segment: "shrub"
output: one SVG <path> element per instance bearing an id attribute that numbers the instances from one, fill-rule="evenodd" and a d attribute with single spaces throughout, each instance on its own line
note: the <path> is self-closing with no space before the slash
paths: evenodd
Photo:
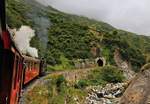
<path id="1" fill-rule="evenodd" d="M 117 67 L 111 66 L 106 66 L 100 69 L 101 71 L 100 72 L 103 80 L 108 82 L 113 83 L 122 82 L 123 81 L 125 77 L 124 77 L 122 72 L 120 70 L 119 71 Z"/>
<path id="2" fill-rule="evenodd" d="M 75 84 L 75 88 L 80 88 L 81 89 L 86 87 L 87 85 L 88 87 L 88 83 L 87 80 L 80 80 L 76 83 L 78 84 Z"/>
<path id="3" fill-rule="evenodd" d="M 61 92 L 62 88 L 62 86 L 63 88 L 66 83 L 66 80 L 64 76 L 62 75 L 58 76 L 58 78 L 56 79 L 56 83 L 57 91 L 60 92 Z"/>
<path id="4" fill-rule="evenodd" d="M 66 82 L 66 81 L 63 75 L 62 75 L 58 76 L 58 78 L 56 79 L 56 83 L 57 87 L 61 85 L 62 83 Z"/>

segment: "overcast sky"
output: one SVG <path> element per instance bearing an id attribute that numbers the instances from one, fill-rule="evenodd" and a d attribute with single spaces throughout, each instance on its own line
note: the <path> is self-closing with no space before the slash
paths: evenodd
<path id="1" fill-rule="evenodd" d="M 104 21 L 114 26 L 115 27 L 133 32 L 140 34 L 150 35 L 150 0 L 36 0 L 38 1 L 45 4 L 46 5 L 50 5 L 57 9 L 62 11 L 68 13 L 86 16 L 90 18 L 93 18 L 97 20 Z"/>

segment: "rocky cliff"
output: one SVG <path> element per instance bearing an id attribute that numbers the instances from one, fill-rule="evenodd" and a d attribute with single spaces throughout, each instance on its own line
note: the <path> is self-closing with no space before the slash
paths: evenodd
<path id="1" fill-rule="evenodd" d="M 135 73 L 132 69 L 132 67 L 131 63 L 125 60 L 123 60 L 120 54 L 119 49 L 116 49 L 114 53 L 114 58 L 115 62 L 119 68 L 123 71 L 124 75 L 125 76 L 127 80 L 132 80 L 130 79 L 134 78 Z"/>
<path id="2" fill-rule="evenodd" d="M 150 104 L 150 64 L 145 65 L 142 69 L 141 72 L 137 74 L 135 78 L 131 81 L 131 83 L 123 95 L 120 101 L 120 104 Z"/>

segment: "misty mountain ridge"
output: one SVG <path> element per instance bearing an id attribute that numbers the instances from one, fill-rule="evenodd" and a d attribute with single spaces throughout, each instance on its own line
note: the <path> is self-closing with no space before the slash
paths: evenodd
<path id="1" fill-rule="evenodd" d="M 7 17 L 8 17 L 7 21 L 9 26 L 13 28 L 18 28 L 22 25 L 28 25 L 35 29 L 37 36 L 34 37 L 31 42 L 32 46 L 33 46 L 39 49 L 39 56 L 46 58 L 48 64 L 53 65 L 62 64 L 60 57 L 62 56 L 66 58 L 67 60 L 86 59 L 94 58 L 91 52 L 91 48 L 100 48 L 101 52 L 101 56 L 106 58 L 108 64 L 116 65 L 113 56 L 114 58 L 113 54 L 117 48 L 119 49 L 123 60 L 126 60 L 132 64 L 134 70 L 137 71 L 142 66 L 146 63 L 150 61 L 149 53 L 150 51 L 150 37 L 146 36 L 141 36 L 134 33 L 129 32 L 122 30 L 117 29 L 110 25 L 101 21 L 93 20 L 95 19 L 90 19 L 86 17 L 68 14 L 59 11 L 55 9 L 50 6 L 46 7 L 39 3 L 34 0 L 7 0 Z M 73 64 L 70 62 L 69 60 L 69 64 Z"/>

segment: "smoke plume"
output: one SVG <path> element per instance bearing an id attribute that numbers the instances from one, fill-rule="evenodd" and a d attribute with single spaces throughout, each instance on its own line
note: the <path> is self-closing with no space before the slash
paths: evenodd
<path id="1" fill-rule="evenodd" d="M 30 18 L 34 24 L 33 27 L 36 31 L 38 33 L 36 33 L 39 38 L 41 43 L 42 43 L 42 47 L 45 48 L 47 47 L 48 37 L 48 29 L 51 25 L 51 23 L 48 17 L 47 18 L 46 10 L 47 12 L 47 8 L 43 5 L 33 0 L 25 0 L 27 3 L 28 4 L 33 8 L 29 9 L 29 12 L 26 14 L 28 18 Z"/>
<path id="2" fill-rule="evenodd" d="M 31 40 L 35 35 L 35 31 L 30 28 L 31 27 L 25 26 L 21 26 L 21 28 L 19 30 L 15 32 L 15 34 L 14 38 L 15 42 L 22 53 L 25 54 L 29 55 L 33 57 L 38 57 L 38 50 L 37 49 L 30 46 L 30 42 Z"/>
<path id="3" fill-rule="evenodd" d="M 37 36 L 39 46 L 40 46 L 38 55 L 41 57 L 45 57 L 46 53 L 45 55 L 47 49 L 48 35 L 48 31 L 52 24 L 48 16 L 47 15 L 47 7 L 40 3 L 35 0 L 23 0 L 25 4 L 29 6 L 29 8 L 25 14 L 26 17 L 30 20 L 32 24 L 32 28 L 36 31 L 36 38 Z"/>

